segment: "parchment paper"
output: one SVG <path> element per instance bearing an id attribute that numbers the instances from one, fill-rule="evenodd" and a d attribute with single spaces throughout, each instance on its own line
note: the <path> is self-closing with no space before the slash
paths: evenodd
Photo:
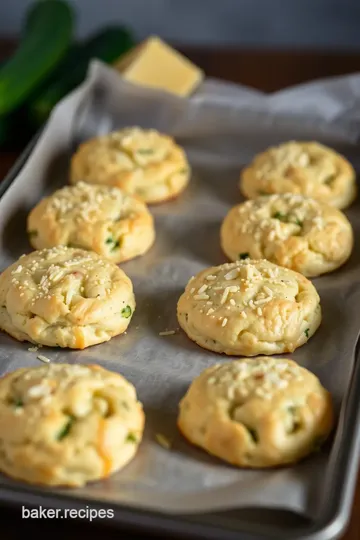
<path id="1" fill-rule="evenodd" d="M 104 99 L 90 130 L 84 127 L 82 138 L 129 125 L 153 127 L 173 135 L 185 147 L 193 168 L 190 186 L 177 200 L 151 208 L 156 220 L 157 240 L 149 254 L 121 266 L 134 282 L 137 308 L 127 334 L 100 345 L 80 351 L 43 348 L 40 352 L 56 362 L 97 362 L 109 369 L 120 372 L 135 384 L 146 413 L 146 433 L 138 454 L 130 465 L 109 479 L 66 493 L 76 497 L 85 496 L 114 505 L 118 503 L 173 513 L 196 513 L 251 506 L 288 509 L 312 516 L 316 513 L 326 475 L 332 473 L 328 466 L 329 453 L 325 450 L 294 467 L 271 471 L 242 471 L 227 465 L 188 444 L 176 430 L 177 405 L 192 379 L 208 366 L 223 358 L 203 350 L 189 340 L 178 328 L 176 317 L 176 302 L 189 278 L 205 267 L 226 262 L 219 245 L 220 224 L 228 209 L 241 200 L 237 184 L 240 170 L 257 152 L 272 144 L 291 139 L 314 139 L 329 145 L 345 154 L 358 169 L 360 164 L 357 142 L 360 132 L 360 75 L 309 84 L 267 96 L 257 91 L 210 80 L 189 100 L 127 84 L 114 71 L 95 61 L 86 82 L 56 108 L 25 167 L 0 201 L 0 268 L 4 268 L 25 252 L 30 252 L 25 233 L 26 215 L 43 195 L 67 183 L 68 161 L 73 142 L 74 113 L 85 96 L 91 96 L 94 88 L 100 88 Z M 359 243 L 360 221 L 359 204 L 355 203 L 347 213 L 355 229 L 356 246 L 349 262 L 336 273 L 313 280 L 322 298 L 323 323 L 311 341 L 290 356 L 314 372 L 332 393 L 338 412 L 349 382 L 360 325 L 360 258 Z M 0 373 L 23 366 L 40 364 L 35 353 L 28 351 L 29 344 L 17 342 L 4 334 L 0 334 Z M 171 441 L 171 450 L 163 449 L 155 440 L 155 433 L 161 433 Z M 176 335 L 161 338 L 159 331 L 176 330 Z M 0 484 L 12 484 L 10 480 L 0 475 Z M 340 425 L 335 437 L 342 437 Z"/>

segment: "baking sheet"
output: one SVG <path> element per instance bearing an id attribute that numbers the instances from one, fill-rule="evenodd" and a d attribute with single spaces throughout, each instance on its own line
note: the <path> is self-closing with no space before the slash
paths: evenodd
<path id="1" fill-rule="evenodd" d="M 101 110 L 93 110 L 96 121 L 83 126 L 82 138 L 128 125 L 151 127 L 170 133 L 185 147 L 194 171 L 189 188 L 177 200 L 151 208 L 156 220 L 157 240 L 149 254 L 121 266 L 134 282 L 137 308 L 127 334 L 83 351 L 73 351 L 44 348 L 40 352 L 56 362 L 97 362 L 109 369 L 120 372 L 135 384 L 146 413 L 146 428 L 144 440 L 136 457 L 130 465 L 107 480 L 79 489 L 58 491 L 74 497 L 83 496 L 112 505 L 119 503 L 171 513 L 196 513 L 251 506 L 288 509 L 314 517 L 325 495 L 322 491 L 327 476 L 332 474 L 326 449 L 295 467 L 273 471 L 242 471 L 229 466 L 186 443 L 176 429 L 177 404 L 193 378 L 209 365 L 221 361 L 222 357 L 203 350 L 190 341 L 178 328 L 176 317 L 176 302 L 189 278 L 205 267 L 226 262 L 219 245 L 220 224 L 229 207 L 242 200 L 237 186 L 240 169 L 259 151 L 269 145 L 291 139 L 315 139 L 330 145 L 347 155 L 358 170 L 360 166 L 357 146 L 360 130 L 356 116 L 360 100 L 360 79 L 358 75 L 307 85 L 268 96 L 249 89 L 208 80 L 193 98 L 185 100 L 160 92 L 147 90 L 125 83 L 114 71 L 95 61 L 85 84 L 57 107 L 25 167 L 0 201 L 0 268 L 4 268 L 23 253 L 31 251 L 25 235 L 26 215 L 41 197 L 66 183 L 69 157 L 73 142 L 74 113 L 85 96 L 92 97 L 94 89 L 101 90 Z M 355 229 L 356 246 L 349 262 L 336 273 L 313 280 L 322 299 L 323 319 L 321 327 L 309 343 L 289 356 L 318 375 L 323 383 L 332 392 L 338 412 L 350 380 L 360 326 L 359 304 L 360 300 L 359 244 L 360 220 L 359 204 L 355 203 L 347 213 Z M 28 365 L 39 365 L 36 354 L 28 351 L 29 344 L 19 343 L 0 333 L 0 373 Z M 172 442 L 170 451 L 158 446 L 155 433 L 161 433 Z M 160 337 L 159 331 L 177 330 L 174 336 Z M 0 485 L 15 483 L 0 475 Z M 341 424 L 335 436 L 341 437 Z"/>

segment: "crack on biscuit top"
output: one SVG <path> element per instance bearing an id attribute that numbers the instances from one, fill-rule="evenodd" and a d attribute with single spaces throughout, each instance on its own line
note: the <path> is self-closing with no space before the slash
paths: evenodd
<path id="1" fill-rule="evenodd" d="M 315 181 L 325 186 L 331 191 L 332 185 L 327 184 L 329 177 L 336 179 L 339 172 L 339 160 L 341 157 L 332 150 L 318 143 L 303 143 L 295 141 L 291 141 L 275 147 L 272 147 L 255 157 L 253 164 L 256 177 L 260 179 L 266 180 L 269 175 L 287 176 L 288 172 L 299 170 L 302 174 L 306 174 Z"/>
<path id="2" fill-rule="evenodd" d="M 11 273 L 11 285 L 23 292 L 28 288 L 32 293 L 31 305 L 41 298 L 51 299 L 55 288 L 65 279 L 71 280 L 71 288 L 64 292 L 65 296 L 65 303 L 69 303 L 76 291 L 84 293 L 86 283 L 92 276 L 92 286 L 103 285 L 111 282 L 111 276 L 106 277 L 106 271 L 111 270 L 112 264 L 94 253 L 83 250 L 76 249 L 63 246 L 58 246 L 53 248 L 47 249 L 32 253 L 25 258 L 21 258 L 22 262 L 13 269 Z M 98 279 L 94 279 L 96 271 L 98 275 Z M 108 286 L 105 291 L 110 292 L 110 288 Z"/>
<path id="3" fill-rule="evenodd" d="M 325 209 L 324 205 L 313 199 L 294 194 L 277 194 L 266 197 L 260 197 L 237 206 L 230 215 L 230 219 L 234 219 L 238 213 L 241 216 L 237 226 L 239 233 L 248 234 L 252 234 L 255 240 L 259 241 L 263 235 L 267 236 L 269 241 L 274 241 L 275 239 L 284 240 L 293 235 L 299 235 L 308 234 L 312 228 L 320 230 L 324 228 L 326 221 L 324 214 Z"/>
<path id="4" fill-rule="evenodd" d="M 201 277 L 206 282 L 197 287 L 193 285 L 194 281 L 189 282 L 186 293 L 189 297 L 198 302 L 198 310 L 213 318 L 217 317 L 215 311 L 221 308 L 229 310 L 235 310 L 242 309 L 240 316 L 245 319 L 247 315 L 246 310 L 254 311 L 258 316 L 262 316 L 264 306 L 275 299 L 297 302 L 296 298 L 299 291 L 299 283 L 296 278 L 296 274 L 287 268 L 280 267 L 265 260 L 248 260 L 238 261 L 209 269 L 211 280 L 207 280 L 207 275 Z M 218 317 L 224 327 L 227 323 L 222 322 L 228 317 L 222 316 Z M 276 286 L 276 291 L 271 287 Z"/>
<path id="5" fill-rule="evenodd" d="M 59 190 L 48 198 L 45 214 L 50 214 L 55 210 L 57 215 L 57 219 L 61 224 L 71 217 L 78 221 L 82 221 L 91 222 L 99 220 L 99 213 L 106 215 L 123 210 L 124 206 L 130 201 L 130 197 L 126 195 L 119 189 L 115 187 L 89 184 L 83 182 L 79 182 L 73 186 L 67 186 Z"/>
<path id="6" fill-rule="evenodd" d="M 246 359 L 236 360 L 229 364 L 214 366 L 214 370 L 210 374 L 206 382 L 207 386 L 211 389 L 225 393 L 227 398 L 231 401 L 236 401 L 238 405 L 244 401 L 253 397 L 257 397 L 265 399 L 271 399 L 276 392 L 286 389 L 292 382 L 302 382 L 304 379 L 303 372 L 303 368 L 291 361 L 268 358 L 260 359 Z"/>
<path id="7" fill-rule="evenodd" d="M 96 365 L 62 364 L 48 364 L 39 368 L 28 368 L 11 380 L 6 400 L 12 408 L 14 403 L 21 403 L 18 409 L 34 404 L 40 407 L 47 407 L 53 403 L 65 414 L 71 413 L 77 417 L 82 417 L 93 410 L 99 400 L 103 398 L 101 391 L 115 387 L 122 393 L 123 399 L 136 399 L 136 394 L 132 392 L 131 387 L 127 381 L 115 373 L 107 371 Z"/>
<path id="8" fill-rule="evenodd" d="M 161 162 L 168 158 L 175 144 L 174 140 L 169 136 L 152 129 L 146 130 L 136 127 L 131 127 L 94 139 L 92 142 L 97 144 L 91 146 L 91 152 L 87 156 L 90 162 L 109 166 L 109 159 L 114 171 L 122 171 L 131 170 L 137 167 L 144 167 Z"/>

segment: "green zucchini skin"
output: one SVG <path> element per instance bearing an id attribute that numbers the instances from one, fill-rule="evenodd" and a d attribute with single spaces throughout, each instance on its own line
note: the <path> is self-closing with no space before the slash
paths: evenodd
<path id="1" fill-rule="evenodd" d="M 34 127 L 40 127 L 46 120 L 54 106 L 67 94 L 82 82 L 86 76 L 89 64 L 92 59 L 96 58 L 110 64 L 117 60 L 119 57 L 128 51 L 136 44 L 130 32 L 126 28 L 120 27 L 108 27 L 91 37 L 83 43 L 78 44 L 69 51 L 64 60 L 60 63 L 51 77 L 51 81 L 45 86 L 28 106 L 29 116 Z"/>
<path id="2" fill-rule="evenodd" d="M 27 13 L 23 36 L 19 46 L 11 58 L 0 70 L 0 115 L 8 114 L 23 103 L 36 86 L 51 72 L 67 51 L 72 39 L 73 29 L 74 24 L 72 11 L 68 4 L 62 0 L 39 0 Z"/>

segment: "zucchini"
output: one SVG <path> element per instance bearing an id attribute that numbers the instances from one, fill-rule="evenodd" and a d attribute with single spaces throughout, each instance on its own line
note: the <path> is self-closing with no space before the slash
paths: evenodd
<path id="1" fill-rule="evenodd" d="M 92 59 L 96 58 L 110 64 L 114 62 L 122 55 L 130 50 L 135 44 L 133 37 L 128 30 L 122 27 L 109 27 L 92 36 L 84 42 L 76 45 L 69 51 L 65 58 L 58 66 L 52 75 L 51 80 L 28 105 L 28 112 L 30 120 L 34 127 L 39 127 L 46 120 L 54 106 L 67 94 L 82 82 L 86 76 L 89 64 Z"/>
<path id="2" fill-rule="evenodd" d="M 72 12 L 68 4 L 61 0 L 39 0 L 27 13 L 23 36 L 19 46 L 12 57 L 0 70 L 0 116 L 8 114 L 23 103 L 29 95 L 53 69 L 66 52 L 71 42 L 73 29 L 73 17 Z"/>

